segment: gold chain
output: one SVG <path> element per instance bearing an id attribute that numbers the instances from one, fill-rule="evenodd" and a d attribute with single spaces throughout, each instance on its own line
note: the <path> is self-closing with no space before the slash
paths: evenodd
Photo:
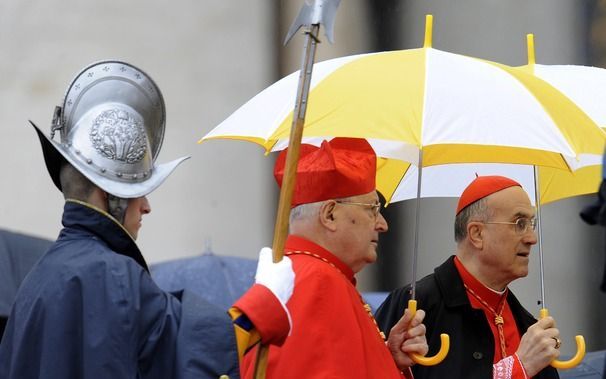
<path id="1" fill-rule="evenodd" d="M 499 305 L 499 312 L 495 311 L 492 307 L 470 288 L 465 283 L 464 285 L 465 289 L 481 303 L 493 314 L 494 318 L 494 323 L 497 327 L 499 335 L 500 345 L 502 357 L 503 358 L 507 357 L 505 339 L 503 327 L 504 323 L 504 318 L 502 317 L 502 313 L 504 309 L 507 291 L 501 298 Z"/>

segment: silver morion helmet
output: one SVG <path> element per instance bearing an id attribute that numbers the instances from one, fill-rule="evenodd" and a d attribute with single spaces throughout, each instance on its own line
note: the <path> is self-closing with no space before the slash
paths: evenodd
<path id="1" fill-rule="evenodd" d="M 166 119 L 164 100 L 158 87 L 147 74 L 130 64 L 118 61 L 103 61 L 90 65 L 81 71 L 68 87 L 62 107 L 56 107 L 49 138 L 33 123 L 41 142 L 47 168 L 56 186 L 61 190 L 59 171 L 65 160 L 100 188 L 110 194 L 120 198 L 134 198 L 147 195 L 159 186 L 187 156 L 162 165 L 153 165 L 162 145 Z M 60 135 L 60 143 L 53 139 L 58 130 Z"/>

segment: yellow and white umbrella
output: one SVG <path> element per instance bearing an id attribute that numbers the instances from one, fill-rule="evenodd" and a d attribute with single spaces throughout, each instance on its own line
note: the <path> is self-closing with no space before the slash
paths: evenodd
<path id="1" fill-rule="evenodd" d="M 605 136 L 579 107 L 552 86 L 528 72 L 497 63 L 441 51 L 431 47 L 431 28 L 428 26 L 424 48 L 344 57 L 315 64 L 311 85 L 304 134 L 304 143 L 314 138 L 330 138 L 338 136 L 366 138 L 380 157 L 401 160 L 425 167 L 439 164 L 484 162 L 527 164 L 574 170 L 582 165 L 581 154 L 602 154 Z M 286 147 L 292 116 L 292 95 L 296 90 L 298 73 L 294 73 L 267 88 L 244 105 L 201 139 L 227 138 L 251 141 L 261 145 L 268 152 Z"/>

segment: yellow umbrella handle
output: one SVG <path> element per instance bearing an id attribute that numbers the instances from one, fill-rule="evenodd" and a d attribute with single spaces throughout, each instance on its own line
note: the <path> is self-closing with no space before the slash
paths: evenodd
<path id="1" fill-rule="evenodd" d="M 551 361 L 551 366 L 557 369 L 569 369 L 577 366 L 581 362 L 585 355 L 586 351 L 586 347 L 584 337 L 581 335 L 576 335 L 575 339 L 577 347 L 577 351 L 575 355 L 570 359 L 565 361 L 555 360 Z M 550 312 L 545 308 L 540 309 L 540 317 L 541 319 L 548 316 Z"/>
<path id="2" fill-rule="evenodd" d="M 411 359 L 416 363 L 425 366 L 433 366 L 438 364 L 444 360 L 448 353 L 450 345 L 449 334 L 440 333 L 441 344 L 440 349 L 437 354 L 432 357 L 428 357 L 417 354 L 411 354 Z M 408 300 L 408 309 L 411 314 L 411 317 L 414 317 L 417 309 L 417 304 L 416 300 Z"/>

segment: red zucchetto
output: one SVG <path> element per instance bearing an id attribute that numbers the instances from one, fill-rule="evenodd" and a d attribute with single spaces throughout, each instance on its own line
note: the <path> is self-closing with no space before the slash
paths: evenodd
<path id="1" fill-rule="evenodd" d="M 300 153 L 295 182 L 295 186 L 292 203 L 292 207 L 303 204 L 311 203 L 325 200 L 342 198 L 369 193 L 375 189 L 376 163 L 376 156 L 373 149 L 365 139 L 349 138 L 335 138 L 328 142 L 324 140 L 320 147 L 307 144 L 301 144 Z M 274 175 L 279 186 L 281 186 L 284 173 L 286 157 L 286 149 L 280 153 L 277 159 L 274 171 Z"/>
<path id="2" fill-rule="evenodd" d="M 522 187 L 519 183 L 509 178 L 502 176 L 478 176 L 465 188 L 459 200 L 456 212 L 457 215 L 467 206 L 481 199 L 494 193 L 510 187 L 517 186 Z"/>

